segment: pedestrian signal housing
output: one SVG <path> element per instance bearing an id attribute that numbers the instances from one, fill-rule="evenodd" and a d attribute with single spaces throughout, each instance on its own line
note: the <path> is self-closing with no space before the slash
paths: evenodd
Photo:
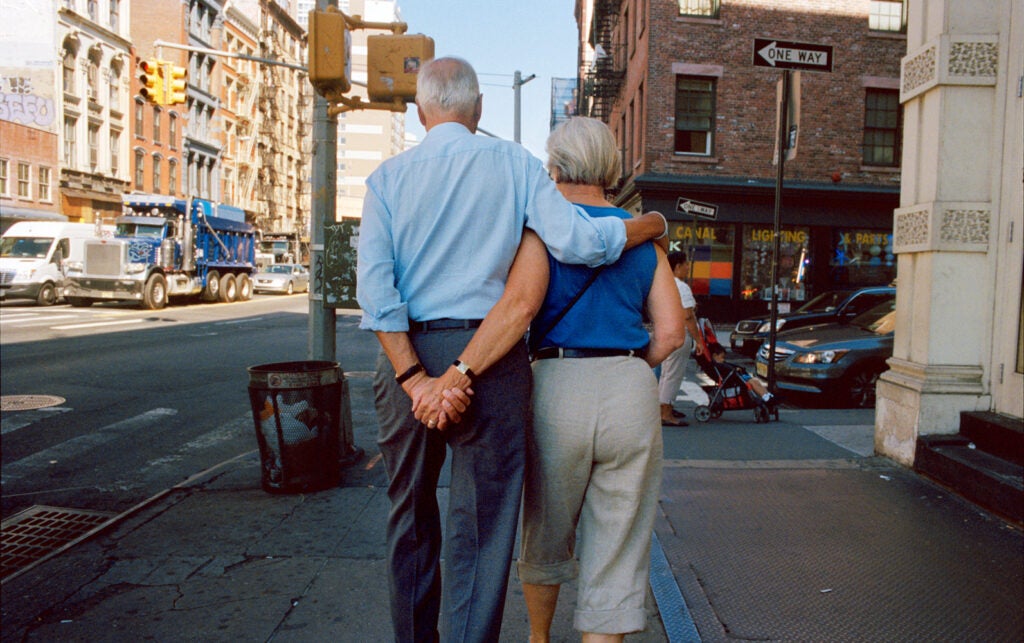
<path id="1" fill-rule="evenodd" d="M 434 57 L 434 40 L 423 34 L 404 35 L 370 35 L 367 39 L 368 73 L 367 86 L 368 95 L 371 101 L 384 102 L 403 101 L 407 103 L 415 100 L 418 71 L 421 65 Z"/>
<path id="2" fill-rule="evenodd" d="M 308 51 L 308 62 L 309 80 L 319 94 L 327 98 L 343 95 L 351 89 L 351 38 L 345 15 L 334 6 L 328 6 L 326 10 L 314 10 L 309 12 Z"/>

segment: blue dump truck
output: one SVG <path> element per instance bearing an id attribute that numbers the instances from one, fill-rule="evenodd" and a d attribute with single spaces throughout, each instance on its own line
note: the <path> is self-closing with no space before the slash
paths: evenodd
<path id="1" fill-rule="evenodd" d="M 65 262 L 65 298 L 72 306 L 85 307 L 99 301 L 137 301 L 146 309 L 162 309 L 170 296 L 225 302 L 250 299 L 252 295 L 252 276 L 256 267 L 256 229 L 245 222 L 242 209 L 196 198 L 182 199 L 158 195 L 133 193 L 122 196 L 122 215 L 116 219 L 114 237 L 87 240 L 82 261 Z"/>

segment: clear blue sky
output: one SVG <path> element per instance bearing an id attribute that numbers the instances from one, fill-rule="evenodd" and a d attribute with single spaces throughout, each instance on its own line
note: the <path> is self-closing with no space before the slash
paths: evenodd
<path id="1" fill-rule="evenodd" d="M 544 145 L 549 131 L 551 78 L 575 78 L 578 33 L 573 12 L 574 0 L 398 0 L 403 22 L 408 23 L 408 34 L 422 33 L 434 39 L 436 56 L 455 55 L 468 60 L 478 72 L 483 95 L 483 116 L 480 127 L 502 138 L 514 140 L 514 100 L 513 81 L 515 70 L 521 71 L 524 78 L 534 73 L 537 78 L 521 86 L 521 142 L 536 156 L 545 160 Z M 410 106 L 406 118 L 406 129 L 422 139 L 424 132 L 417 119 L 415 106 Z"/>

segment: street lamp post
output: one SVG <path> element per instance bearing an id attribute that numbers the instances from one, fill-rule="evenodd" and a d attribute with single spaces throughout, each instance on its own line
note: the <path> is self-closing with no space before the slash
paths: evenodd
<path id="1" fill-rule="evenodd" d="M 536 78 L 535 73 L 525 78 L 522 77 L 521 71 L 517 70 L 514 74 L 514 80 L 513 84 L 514 94 L 514 141 L 521 144 L 521 86 Z"/>

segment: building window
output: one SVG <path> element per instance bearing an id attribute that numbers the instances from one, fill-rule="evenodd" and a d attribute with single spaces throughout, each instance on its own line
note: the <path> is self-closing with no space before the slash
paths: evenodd
<path id="1" fill-rule="evenodd" d="M 119 32 L 119 18 L 120 0 L 109 0 L 109 25 L 114 32 Z"/>
<path id="2" fill-rule="evenodd" d="M 0 196 L 9 196 L 9 159 L 0 159 Z"/>
<path id="3" fill-rule="evenodd" d="M 22 163 L 18 162 L 17 193 L 18 198 L 27 199 L 31 199 L 31 180 L 30 176 L 31 172 L 31 166 L 27 163 Z"/>
<path id="4" fill-rule="evenodd" d="M 889 283 L 896 278 L 896 261 L 892 246 L 892 231 L 854 228 L 836 228 L 833 232 L 833 249 L 829 264 L 830 276 L 830 285 L 836 288 L 856 286 L 866 286 Z"/>
<path id="5" fill-rule="evenodd" d="M 144 165 L 145 153 L 141 150 L 135 149 L 134 185 L 136 190 L 141 191 L 144 189 Z"/>
<path id="6" fill-rule="evenodd" d="M 88 131 L 89 161 L 91 170 L 95 170 L 98 166 L 99 146 L 98 137 L 99 139 L 99 126 L 97 125 L 89 124 Z"/>
<path id="7" fill-rule="evenodd" d="M 156 154 L 153 157 L 153 192 L 159 194 L 161 193 L 162 174 L 162 158 Z"/>
<path id="8" fill-rule="evenodd" d="M 901 153 L 902 108 L 899 103 L 898 90 L 874 89 L 869 88 L 866 92 L 865 105 L 865 122 L 863 144 L 863 163 L 867 165 L 899 167 Z"/>
<path id="9" fill-rule="evenodd" d="M 89 18 L 94 22 L 98 22 L 98 4 L 97 0 L 87 0 L 87 10 Z"/>
<path id="10" fill-rule="evenodd" d="M 119 173 L 119 161 L 120 139 L 120 133 L 118 132 L 112 131 L 109 136 L 110 166 L 111 175 L 116 178 Z"/>
<path id="11" fill-rule="evenodd" d="M 168 167 L 168 193 L 173 196 L 177 194 L 178 190 L 178 165 L 176 160 L 170 159 Z"/>
<path id="12" fill-rule="evenodd" d="M 38 199 L 41 201 L 48 202 L 52 201 L 51 184 L 51 168 L 47 167 L 38 167 Z"/>
<path id="13" fill-rule="evenodd" d="M 719 18 L 720 0 L 678 0 L 679 11 L 679 15 L 684 16 L 689 16 L 715 18 Z"/>
<path id="14" fill-rule="evenodd" d="M 680 154 L 710 155 L 712 151 L 715 116 L 715 79 L 690 76 L 676 76 L 675 151 Z"/>
<path id="15" fill-rule="evenodd" d="M 741 276 L 741 298 L 748 300 L 759 300 L 770 301 L 772 297 L 772 258 L 774 247 L 774 231 L 772 227 L 761 224 L 743 225 Z M 779 247 L 780 251 L 778 267 L 778 298 L 782 301 L 804 301 L 807 297 L 807 270 L 811 263 L 811 233 L 808 227 L 783 227 L 780 231 Z"/>
<path id="16" fill-rule="evenodd" d="M 69 45 L 65 45 L 62 61 L 63 69 L 63 90 L 65 93 L 72 94 L 76 91 L 75 77 L 76 67 L 76 53 Z"/>
<path id="17" fill-rule="evenodd" d="M 87 98 L 93 101 L 99 101 L 99 84 L 100 76 L 99 72 L 100 60 L 100 53 L 94 50 L 90 53 L 87 65 Z"/>
<path id="18" fill-rule="evenodd" d="M 144 102 L 138 98 L 135 103 L 134 124 L 135 135 L 140 138 L 143 137 L 144 119 Z"/>
<path id="19" fill-rule="evenodd" d="M 120 112 L 121 108 L 120 93 L 120 85 L 121 65 L 117 64 L 111 64 L 109 77 L 108 90 L 108 104 L 110 109 L 114 111 Z"/>
<path id="20" fill-rule="evenodd" d="M 176 147 L 178 120 L 177 114 L 171 112 L 169 115 L 169 124 L 168 143 L 171 149 L 175 149 Z"/>
<path id="21" fill-rule="evenodd" d="M 906 33 L 906 0 L 870 0 L 869 29 L 873 31 L 900 33 Z"/>
<path id="22" fill-rule="evenodd" d="M 77 119 L 71 117 L 65 116 L 64 123 L 64 157 L 65 165 L 72 168 L 76 167 L 76 157 L 77 153 L 76 144 Z"/>
<path id="23" fill-rule="evenodd" d="M 153 112 L 152 127 L 152 139 L 154 143 L 160 143 L 161 136 L 160 135 L 162 111 L 158 108 L 154 108 Z"/>

